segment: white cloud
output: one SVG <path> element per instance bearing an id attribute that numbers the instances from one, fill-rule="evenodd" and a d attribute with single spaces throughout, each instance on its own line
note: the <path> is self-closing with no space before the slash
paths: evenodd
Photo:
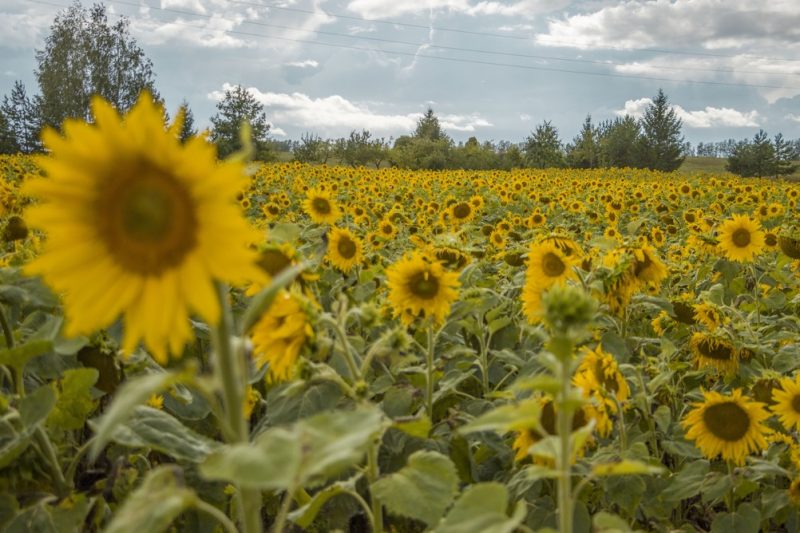
<path id="1" fill-rule="evenodd" d="M 796 0 L 775 0 L 755 8 L 752 0 L 663 0 L 635 1 L 630 0 L 604 6 L 593 12 L 578 14 L 548 21 L 548 32 L 537 36 L 537 42 L 544 45 L 567 46 L 585 49 L 607 48 L 626 49 L 657 46 L 686 48 L 699 46 L 708 49 L 732 48 L 746 50 L 757 44 L 782 44 L 793 47 L 800 39 L 800 11 Z"/>
<path id="2" fill-rule="evenodd" d="M 389 18 L 407 14 L 431 13 L 437 11 L 446 11 L 471 15 L 494 15 L 531 18 L 538 14 L 550 12 L 560 9 L 570 4 L 569 0 L 517 0 L 509 3 L 495 0 L 481 0 L 474 3 L 470 0 L 351 0 L 347 6 L 348 9 L 357 13 L 366 18 Z"/>
<path id="3" fill-rule="evenodd" d="M 30 49 L 41 45 L 55 14 L 55 9 L 43 13 L 37 9 L 28 9 L 20 13 L 0 12 L 0 27 L 3 28 L 0 46 L 17 49 Z"/>
<path id="4" fill-rule="evenodd" d="M 791 114 L 787 114 L 785 117 L 786 119 L 794 121 L 800 123 L 800 115 Z"/>
<path id="5" fill-rule="evenodd" d="M 383 113 L 372 109 L 368 105 L 352 102 L 339 95 L 315 98 L 299 92 L 289 93 L 264 92 L 252 87 L 247 90 L 264 106 L 270 119 L 284 127 L 310 130 L 332 136 L 345 135 L 355 129 L 366 129 L 377 134 L 403 134 L 412 132 L 422 114 L 418 112 L 402 114 Z M 479 128 L 490 127 L 491 123 L 476 114 L 469 115 L 441 115 L 440 120 L 443 129 L 463 132 L 472 132 Z M 220 91 L 214 91 L 208 94 L 209 99 L 218 101 L 222 99 L 225 91 L 233 89 L 233 85 L 225 83 Z"/>
<path id="6" fill-rule="evenodd" d="M 275 125 L 270 124 L 270 126 L 269 133 L 274 136 L 279 136 L 283 137 L 287 136 L 287 133 L 281 128 L 273 126 Z"/>
<path id="7" fill-rule="evenodd" d="M 285 66 L 294 67 L 303 69 L 308 68 L 316 68 L 319 66 L 319 62 L 315 60 L 311 59 L 306 59 L 308 60 L 290 62 L 286 63 Z"/>
<path id="8" fill-rule="evenodd" d="M 532 120 L 532 116 L 528 114 L 524 113 L 522 114 L 520 114 L 519 117 L 521 121 L 527 121 L 525 122 Z"/>
<path id="9" fill-rule="evenodd" d="M 761 124 L 757 121 L 761 118 L 758 112 L 754 110 L 745 112 L 730 108 L 717 108 L 709 106 L 702 110 L 688 111 L 678 105 L 671 107 L 687 128 L 736 127 L 757 127 Z M 643 116 L 647 107 L 653 103 L 650 98 L 642 98 L 626 101 L 623 109 L 614 112 L 619 116 L 629 115 L 635 118 L 639 118 Z"/>

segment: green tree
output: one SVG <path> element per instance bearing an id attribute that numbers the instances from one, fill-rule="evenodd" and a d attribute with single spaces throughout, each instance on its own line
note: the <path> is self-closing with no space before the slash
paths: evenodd
<path id="1" fill-rule="evenodd" d="M 16 81 L 9 96 L 4 96 L 2 105 L 0 108 L 7 122 L 10 133 L 18 150 L 23 153 L 30 153 L 40 150 L 39 134 L 40 128 L 35 105 L 28 96 L 24 84 L 20 81 Z"/>
<path id="2" fill-rule="evenodd" d="M 179 138 L 183 144 L 192 137 L 196 136 L 198 132 L 194 124 L 194 116 L 187 101 L 183 100 L 179 108 L 178 112 L 182 119 L 182 123 L 181 130 L 179 134 Z"/>
<path id="3" fill-rule="evenodd" d="M 754 137 L 752 141 L 741 141 L 734 148 L 728 158 L 726 167 L 728 171 L 744 177 L 762 177 L 776 174 L 776 156 L 774 147 L 765 131 L 761 130 Z"/>
<path id="4" fill-rule="evenodd" d="M 330 141 L 322 139 L 321 137 L 308 133 L 302 135 L 300 143 L 295 146 L 293 150 L 294 160 L 305 163 L 326 163 L 331 154 L 331 148 Z"/>
<path id="5" fill-rule="evenodd" d="M 449 141 L 449 137 L 443 132 L 439 121 L 432 108 L 429 107 L 424 115 L 418 120 L 413 137 L 436 141 L 445 139 Z"/>
<path id="6" fill-rule="evenodd" d="M 51 27 L 43 49 L 36 51 L 37 68 L 35 72 L 40 93 L 36 98 L 36 107 L 42 124 L 59 128 L 66 118 L 90 119 L 90 102 L 94 95 L 102 96 L 123 113 L 131 108 L 142 90 L 149 90 L 156 99 L 160 98 L 154 87 L 154 76 L 152 64 L 130 34 L 128 18 L 122 18 L 114 24 L 109 24 L 105 5 L 98 4 L 87 10 L 77 1 L 57 15 Z"/>
<path id="7" fill-rule="evenodd" d="M 537 126 L 536 130 L 525 140 L 525 161 L 528 167 L 542 168 L 559 167 L 564 167 L 564 156 L 562 148 L 562 144 L 559 138 L 557 129 L 548 121 L 544 121 L 541 125 Z"/>
<path id="8" fill-rule="evenodd" d="M 268 139 L 270 125 L 267 121 L 263 105 L 247 90 L 242 85 L 238 85 L 233 88 L 226 90 L 222 100 L 216 104 L 217 112 L 210 120 L 212 124 L 211 140 L 217 145 L 219 158 L 223 158 L 242 149 L 240 134 L 242 124 L 249 123 L 251 130 L 251 137 L 255 150 L 255 159 L 266 161 L 274 159 Z"/>
<path id="9" fill-rule="evenodd" d="M 683 149 L 684 139 L 681 134 L 682 122 L 677 116 L 663 91 L 659 89 L 658 93 L 646 110 L 640 122 L 642 134 L 639 138 L 638 149 L 638 166 L 655 170 L 672 171 L 680 167 L 685 158 Z"/>
<path id="10" fill-rule="evenodd" d="M 640 135 L 640 128 L 636 120 L 627 115 L 623 117 L 601 123 L 598 134 L 599 162 L 600 166 L 621 168 L 628 167 L 636 167 L 638 163 L 636 149 Z"/>
<path id="11" fill-rule="evenodd" d="M 796 171 L 798 167 L 796 160 L 800 159 L 797 149 L 794 144 L 784 139 L 782 134 L 778 133 L 774 138 L 773 144 L 775 153 L 774 157 L 775 173 L 776 177 L 790 175 Z"/>
<path id="12" fill-rule="evenodd" d="M 418 120 L 414 134 L 410 136 L 402 136 L 397 139 L 389 155 L 389 161 L 394 165 L 406 168 L 417 169 L 430 169 L 435 170 L 448 168 L 451 164 L 452 139 L 444 133 L 438 119 L 430 107 L 425 114 Z"/>
<path id="13" fill-rule="evenodd" d="M 572 144 L 568 145 L 566 159 L 568 166 L 575 168 L 595 168 L 599 166 L 599 136 L 597 128 L 594 127 L 591 120 L 591 115 L 587 115 L 580 133 L 573 140 Z"/>
<path id="14" fill-rule="evenodd" d="M 13 154 L 19 152 L 19 147 L 10 124 L 1 108 L 0 111 L 0 154 Z"/>

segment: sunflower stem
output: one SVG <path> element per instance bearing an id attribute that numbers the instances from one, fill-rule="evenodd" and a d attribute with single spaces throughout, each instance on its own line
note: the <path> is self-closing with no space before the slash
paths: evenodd
<path id="1" fill-rule="evenodd" d="M 367 454 L 368 465 L 367 466 L 367 476 L 370 486 L 379 478 L 380 474 L 378 460 L 378 452 L 381 442 L 380 438 L 376 438 L 370 447 Z M 383 511 L 382 504 L 372 489 L 370 491 L 370 500 L 372 512 L 371 517 L 372 527 L 373 533 L 383 533 Z"/>
<path id="2" fill-rule="evenodd" d="M 219 323 L 210 329 L 215 358 L 215 371 L 222 386 L 226 419 L 231 431 L 230 439 L 231 443 L 247 443 L 249 439 L 249 430 L 244 415 L 244 393 L 246 389 L 243 354 L 233 346 L 233 321 L 229 304 L 227 287 L 218 283 L 217 290 L 221 314 Z M 240 520 L 244 533 L 262 533 L 261 512 L 261 496 L 259 490 L 247 489 L 240 486 L 238 491 Z"/>
<path id="3" fill-rule="evenodd" d="M 559 442 L 558 467 L 558 491 L 559 529 L 560 533 L 572 533 L 573 509 L 571 478 L 571 424 L 574 411 L 569 400 L 571 388 L 571 360 L 573 349 L 573 341 L 567 336 L 560 336 L 551 340 L 550 349 L 559 360 L 560 388 L 558 395 L 557 423 Z"/>
<path id="4" fill-rule="evenodd" d="M 731 461 L 726 461 L 727 465 L 728 473 L 730 477 L 731 487 L 728 493 L 727 498 L 727 503 L 728 511 L 732 514 L 736 512 L 736 506 L 734 490 L 735 481 L 733 465 Z"/>
<path id="5" fill-rule="evenodd" d="M 433 423 L 433 400 L 434 378 L 434 346 L 435 342 L 432 324 L 429 324 L 427 330 L 426 370 L 426 411 L 429 418 Z"/>

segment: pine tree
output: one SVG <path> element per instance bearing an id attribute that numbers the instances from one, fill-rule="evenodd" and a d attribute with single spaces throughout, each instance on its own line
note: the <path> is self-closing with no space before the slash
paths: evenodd
<path id="1" fill-rule="evenodd" d="M 273 157 L 269 146 L 268 135 L 270 125 L 267 121 L 263 105 L 246 89 L 239 84 L 231 89 L 227 89 L 222 100 L 217 103 L 217 112 L 211 119 L 212 126 L 211 140 L 217 145 L 219 157 L 223 158 L 242 149 L 240 130 L 243 123 L 248 123 L 251 130 L 251 137 L 255 150 L 255 158 L 261 160 L 269 160 Z"/>
<path id="2" fill-rule="evenodd" d="M 672 171 L 678 169 L 685 158 L 683 148 L 684 140 L 681 134 L 682 122 L 670 105 L 662 90 L 661 89 L 645 111 L 645 113 L 640 122 L 642 133 L 638 145 L 638 166 L 663 171 Z"/>
<path id="3" fill-rule="evenodd" d="M 540 125 L 536 129 L 525 141 L 525 159 L 527 166 L 538 168 L 564 167 L 564 155 L 562 149 L 562 144 L 559 138 L 557 129 L 553 127 L 550 121 L 545 121 Z"/>
<path id="4" fill-rule="evenodd" d="M 2 112 L 8 122 L 8 126 L 14 138 L 17 149 L 23 153 L 31 153 L 39 150 L 41 146 L 38 136 L 40 128 L 35 105 L 28 96 L 24 84 L 20 81 L 16 81 L 9 96 L 4 96 L 2 106 Z"/>
<path id="5" fill-rule="evenodd" d="M 425 114 L 418 121 L 413 136 L 417 138 L 422 138 L 434 141 L 449 139 L 442 129 L 438 118 L 436 117 L 432 108 L 428 108 Z"/>
<path id="6" fill-rule="evenodd" d="M 598 130 L 592 124 L 591 119 L 591 115 L 587 115 L 580 133 L 574 138 L 572 143 L 567 150 L 567 163 L 570 167 L 577 168 L 595 168 L 599 166 L 599 157 Z"/>
<path id="7" fill-rule="evenodd" d="M 196 136 L 198 132 L 194 126 L 194 117 L 187 101 L 183 99 L 178 111 L 182 118 L 182 125 L 179 137 L 180 141 L 184 143 L 192 137 Z"/>
<path id="8" fill-rule="evenodd" d="M 1 108 L 0 110 L 0 154 L 13 154 L 19 152 L 19 147 L 18 145 L 10 124 Z"/>
<path id="9" fill-rule="evenodd" d="M 800 157 L 794 144 L 784 139 L 780 132 L 774 138 L 774 143 L 775 176 L 785 176 L 793 174 L 797 170 L 798 165 L 795 161 Z"/>
<path id="10" fill-rule="evenodd" d="M 152 63 L 130 35 L 128 19 L 124 17 L 112 25 L 108 22 L 105 5 L 98 4 L 89 9 L 84 8 L 77 0 L 68 9 L 57 16 L 51 26 L 44 48 L 35 52 L 38 66 L 35 72 L 40 92 L 36 101 L 42 124 L 59 128 L 66 118 L 91 119 L 90 102 L 94 95 L 100 95 L 122 112 L 131 108 L 138 98 L 141 91 L 147 89 L 158 100 L 159 96 L 155 90 Z"/>

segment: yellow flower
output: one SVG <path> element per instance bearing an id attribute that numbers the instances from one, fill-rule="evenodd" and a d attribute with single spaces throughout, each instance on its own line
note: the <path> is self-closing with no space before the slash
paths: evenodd
<path id="1" fill-rule="evenodd" d="M 244 404 L 243 409 L 245 420 L 249 420 L 255 407 L 258 403 L 261 397 L 258 391 L 253 387 L 248 385 L 246 389 L 246 394 L 244 400 Z"/>
<path id="2" fill-rule="evenodd" d="M 714 331 L 723 323 L 723 316 L 720 309 L 715 305 L 705 302 L 704 302 L 693 305 L 695 321 L 705 326 L 710 331 Z"/>
<path id="3" fill-rule="evenodd" d="M 564 253 L 565 249 L 550 240 L 531 245 L 528 256 L 525 283 L 522 293 L 523 310 L 530 323 L 538 323 L 541 319 L 541 298 L 544 291 L 556 284 L 565 282 L 570 279 L 575 279 L 576 275 L 573 268 L 575 255 L 568 255 Z"/>
<path id="4" fill-rule="evenodd" d="M 771 407 L 772 411 L 777 414 L 781 423 L 787 431 L 792 431 L 793 428 L 800 430 L 800 373 L 794 379 L 788 378 L 784 378 L 780 380 L 780 388 L 776 388 L 772 390 L 772 397 L 775 403 Z"/>
<path id="5" fill-rule="evenodd" d="M 152 408 L 161 410 L 163 407 L 164 399 L 162 395 L 152 394 L 147 401 L 147 405 Z"/>
<path id="6" fill-rule="evenodd" d="M 333 228 L 329 236 L 329 240 L 327 257 L 333 266 L 345 273 L 349 272 L 355 266 L 359 264 L 363 261 L 363 257 L 362 252 L 363 246 L 360 240 L 351 232 L 347 229 L 341 228 Z"/>
<path id="7" fill-rule="evenodd" d="M 764 450 L 768 446 L 765 437 L 769 430 L 763 423 L 769 416 L 762 403 L 750 400 L 742 395 L 740 389 L 736 389 L 729 397 L 716 392 L 704 392 L 704 401 L 694 403 L 694 408 L 683 418 L 682 425 L 687 431 L 686 436 L 687 440 L 693 440 L 705 457 L 712 459 L 721 456 L 723 460 L 730 461 L 737 465 L 743 465 L 747 455 Z"/>
<path id="8" fill-rule="evenodd" d="M 141 340 L 159 362 L 166 363 L 169 353 L 179 356 L 185 343 L 193 337 L 189 316 L 195 314 L 213 326 L 220 319 L 220 309 L 214 283 L 215 279 L 237 284 L 262 277 L 247 243 L 257 239 L 241 214 L 234 197 L 248 182 L 240 162 L 217 163 L 213 146 L 198 136 L 181 145 L 175 133 L 181 124 L 175 123 L 165 132 L 162 111 L 145 92 L 124 119 L 105 101 L 97 97 L 92 103 L 95 125 L 69 119 L 64 125 L 64 138 L 48 128 L 42 138 L 51 155 L 38 160 L 48 177 L 28 181 L 25 191 L 41 201 L 26 212 L 27 222 L 48 232 L 48 240 L 41 255 L 27 266 L 26 272 L 40 276 L 62 296 L 67 321 L 65 333 L 69 336 L 87 334 L 111 324 L 124 314 L 123 350 L 129 354 Z"/>
<path id="9" fill-rule="evenodd" d="M 738 367 L 739 352 L 729 341 L 723 338 L 700 332 L 695 332 L 692 336 L 689 342 L 691 350 L 694 355 L 699 367 L 711 366 L 722 372 L 734 372 Z"/>
<path id="10" fill-rule="evenodd" d="M 401 317 L 404 324 L 410 325 L 416 317 L 433 317 L 435 324 L 442 324 L 450 311 L 451 304 L 458 298 L 459 279 L 457 273 L 445 270 L 441 263 L 420 252 L 413 252 L 387 268 L 387 282 L 389 289 L 389 300 L 393 308 L 395 316 Z"/>
<path id="11" fill-rule="evenodd" d="M 646 245 L 632 250 L 634 257 L 632 268 L 634 277 L 641 283 L 652 283 L 659 285 L 668 275 L 668 270 L 659 258 L 655 250 L 651 246 Z"/>
<path id="12" fill-rule="evenodd" d="M 283 290 L 278 295 L 269 308 L 255 325 L 251 333 L 253 344 L 253 357 L 259 368 L 265 364 L 269 363 L 269 380 L 274 381 L 285 381 L 291 378 L 294 369 L 301 350 L 307 340 L 313 333 L 306 313 L 298 297 L 289 291 Z"/>
<path id="13" fill-rule="evenodd" d="M 328 192 L 315 189 L 310 189 L 307 193 L 307 198 L 303 203 L 303 207 L 306 212 L 313 221 L 322 224 L 332 224 L 336 222 L 340 215 L 339 208 Z"/>
<path id="14" fill-rule="evenodd" d="M 598 393 L 612 395 L 621 404 L 627 401 L 630 396 L 630 389 L 625 378 L 620 371 L 617 363 L 613 356 L 604 351 L 599 344 L 594 350 L 583 349 L 583 358 L 573 378 L 573 383 L 582 389 L 585 397 Z M 616 404 L 612 403 L 613 407 L 612 412 L 616 412 Z"/>
<path id="15" fill-rule="evenodd" d="M 765 237 L 758 221 L 753 220 L 743 215 L 734 215 L 732 219 L 723 222 L 719 231 L 719 242 L 718 247 L 725 257 L 733 261 L 744 262 L 750 261 L 763 250 L 765 243 Z"/>

